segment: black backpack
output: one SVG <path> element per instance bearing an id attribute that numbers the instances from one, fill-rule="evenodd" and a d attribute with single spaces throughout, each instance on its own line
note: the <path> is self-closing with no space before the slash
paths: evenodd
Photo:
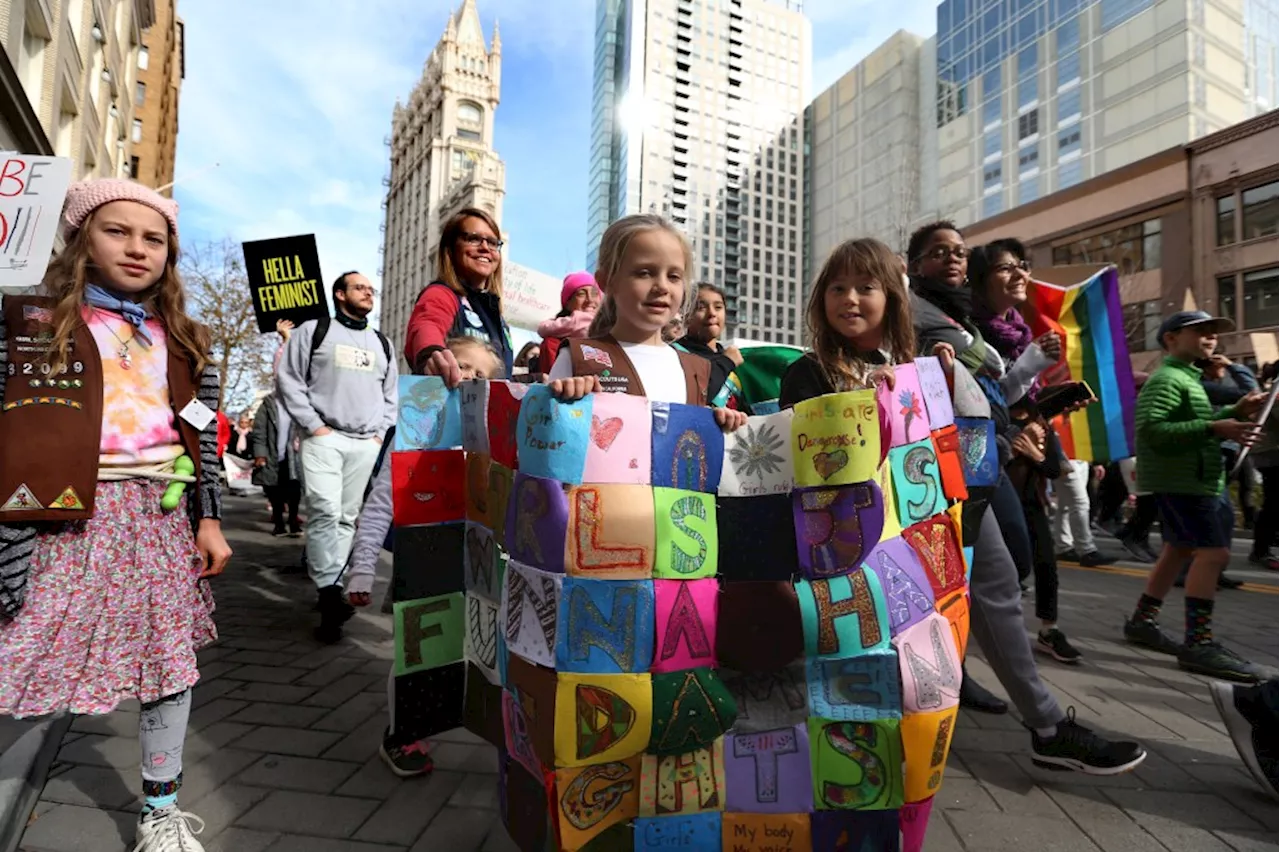
<path id="1" fill-rule="evenodd" d="M 327 315 L 317 319 L 311 343 L 306 378 L 308 384 L 312 378 L 311 365 L 315 354 L 319 349 L 329 331 L 332 319 Z M 388 363 L 388 369 L 393 360 L 392 348 L 389 340 L 378 329 L 372 329 L 380 342 Z"/>

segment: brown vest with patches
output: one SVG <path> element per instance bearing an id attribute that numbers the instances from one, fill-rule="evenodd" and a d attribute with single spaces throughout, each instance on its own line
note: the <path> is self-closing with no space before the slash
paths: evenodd
<path id="1" fill-rule="evenodd" d="M 568 340 L 573 376 L 598 376 L 604 392 L 617 392 L 640 396 L 647 396 L 639 375 L 623 348 L 611 335 L 601 338 Z M 707 406 L 707 392 L 711 362 L 699 356 L 676 350 L 686 383 L 686 405 Z"/>
<path id="2" fill-rule="evenodd" d="M 2 312 L 7 331 L 8 358 L 0 416 L 0 523 L 23 524 L 40 521 L 67 521 L 87 519 L 94 515 L 103 412 L 103 372 L 98 347 L 87 324 L 79 322 L 72 335 L 66 371 L 50 376 L 46 359 L 52 336 L 54 300 L 46 297 L 4 297 Z M 200 479 L 199 431 L 176 414 L 196 397 L 197 379 L 190 364 L 171 346 L 168 351 L 169 394 L 182 444 L 196 467 L 195 478 Z"/>

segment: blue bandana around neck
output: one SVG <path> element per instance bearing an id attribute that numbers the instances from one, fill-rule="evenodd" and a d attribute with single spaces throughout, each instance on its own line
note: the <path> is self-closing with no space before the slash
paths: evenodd
<path id="1" fill-rule="evenodd" d="M 119 297 L 110 291 L 96 284 L 87 284 L 85 292 L 86 302 L 92 307 L 116 313 L 133 326 L 136 334 L 146 346 L 150 346 L 152 342 L 151 334 L 145 325 L 145 321 L 150 315 L 144 306 Z"/>

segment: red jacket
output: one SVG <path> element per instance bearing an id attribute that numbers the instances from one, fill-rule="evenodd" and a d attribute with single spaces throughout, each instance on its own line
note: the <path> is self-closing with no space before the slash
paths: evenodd
<path id="1" fill-rule="evenodd" d="M 425 359 L 437 350 L 444 348 L 446 340 L 452 336 L 473 336 L 486 340 L 498 353 L 504 364 L 505 376 L 510 376 L 513 356 L 505 322 L 501 316 L 500 299 L 488 292 L 468 291 L 467 298 L 470 310 L 460 310 L 461 304 L 460 297 L 443 282 L 431 282 L 419 296 L 414 306 L 406 331 L 404 354 L 412 372 L 419 372 Z"/>
<path id="2" fill-rule="evenodd" d="M 217 455 L 221 459 L 230 441 L 231 433 L 231 428 L 228 419 L 222 411 L 217 411 Z"/>

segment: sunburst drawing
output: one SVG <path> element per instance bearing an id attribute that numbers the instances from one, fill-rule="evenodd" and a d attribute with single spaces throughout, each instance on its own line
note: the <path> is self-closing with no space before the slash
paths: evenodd
<path id="1" fill-rule="evenodd" d="M 777 453 L 784 445 L 784 440 L 771 425 L 764 424 L 757 430 L 749 424 L 744 429 L 738 430 L 735 434 L 736 445 L 729 451 L 729 457 L 739 478 L 756 476 L 763 486 L 765 474 L 773 475 L 781 471 L 785 458 Z"/>

